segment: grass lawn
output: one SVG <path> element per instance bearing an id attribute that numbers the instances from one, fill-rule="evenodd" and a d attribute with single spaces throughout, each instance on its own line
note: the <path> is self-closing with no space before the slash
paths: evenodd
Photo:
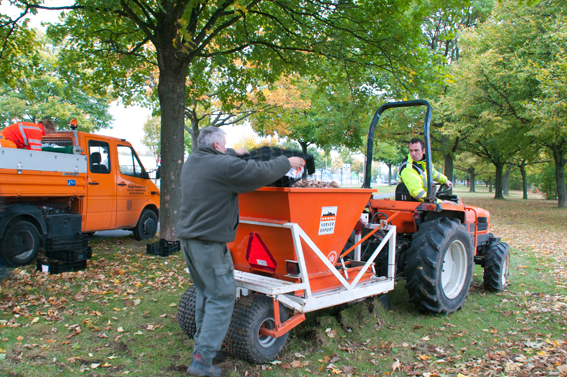
<path id="1" fill-rule="evenodd" d="M 556 209 L 556 202 L 543 200 L 535 195 L 527 201 L 516 191 L 504 200 L 494 200 L 484 187 L 477 187 L 478 193 L 468 193 L 466 187 L 457 187 L 456 191 L 467 204 L 487 208 L 491 213 L 491 231 L 511 246 L 510 285 L 506 291 L 496 294 L 485 292 L 482 286 L 482 268 L 475 266 L 472 286 L 462 310 L 447 316 L 421 314 L 409 303 L 404 281 L 398 282 L 394 291 L 388 294 L 393 306 L 387 312 L 377 299 L 368 299 L 338 313 L 328 310 L 307 314 L 307 321 L 291 331 L 287 345 L 277 361 L 264 365 L 251 365 L 232 357 L 220 364 L 226 375 L 238 376 L 251 375 L 281 376 L 320 375 L 431 376 L 536 376 L 567 375 L 567 272 L 567 209 Z M 2 281 L 0 296 L 0 376 L 180 376 L 185 375 L 194 343 L 181 332 L 176 320 L 177 304 L 190 283 L 181 253 L 166 258 L 145 255 L 145 243 L 127 237 L 91 242 L 93 257 L 85 271 L 49 275 L 35 271 L 34 265 L 14 270 L 12 279 Z M 393 191 L 394 187 L 380 186 L 380 193 Z"/>

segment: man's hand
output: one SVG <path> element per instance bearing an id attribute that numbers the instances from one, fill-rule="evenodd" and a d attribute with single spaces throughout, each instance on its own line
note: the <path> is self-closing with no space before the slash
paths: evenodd
<path id="1" fill-rule="evenodd" d="M 305 167 L 305 160 L 299 157 L 290 157 L 288 158 L 291 165 L 291 168 L 297 171 L 301 169 L 304 165 Z"/>
<path id="2" fill-rule="evenodd" d="M 453 187 L 453 183 L 449 180 L 447 180 L 444 184 L 450 187 Z"/>
<path id="3" fill-rule="evenodd" d="M 249 154 L 251 153 L 247 150 L 243 148 L 237 148 L 239 149 L 234 149 L 234 150 L 237 155 L 242 155 Z"/>

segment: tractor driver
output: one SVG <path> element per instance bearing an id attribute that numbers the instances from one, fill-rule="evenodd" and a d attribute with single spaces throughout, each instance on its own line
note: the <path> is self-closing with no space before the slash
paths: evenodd
<path id="1" fill-rule="evenodd" d="M 180 240 L 184 257 L 196 290 L 196 301 L 195 320 L 196 324 L 195 343 L 192 362 L 188 369 L 189 374 L 199 376 L 220 376 L 223 371 L 212 363 L 221 347 L 229 326 L 236 298 L 236 289 L 232 257 L 226 244 L 235 240 L 239 217 L 238 194 L 252 191 L 277 180 L 285 175 L 290 169 L 300 170 L 306 163 L 302 158 L 281 156 L 269 161 L 242 160 L 235 156 L 249 153 L 243 147 L 236 150 L 226 148 L 225 131 L 215 127 L 205 127 L 199 134 L 197 151 L 189 156 L 183 167 L 181 175 L 182 204 L 176 229 L 176 235 Z"/>
<path id="2" fill-rule="evenodd" d="M 407 160 L 399 167 L 399 173 L 400 183 L 396 189 L 396 200 L 413 200 L 422 202 L 427 193 L 427 167 L 425 159 L 425 146 L 424 141 L 418 138 L 411 138 L 409 145 L 409 155 Z M 444 175 L 434 169 L 432 164 L 432 177 L 435 182 L 453 187 L 453 183 Z M 455 202 L 438 200 L 438 203 L 455 204 Z"/>
<path id="3" fill-rule="evenodd" d="M 0 134 L 0 147 L 17 148 L 40 151 L 42 150 L 42 136 L 57 131 L 54 122 L 49 118 L 45 116 L 39 123 L 19 122 L 4 128 Z"/>

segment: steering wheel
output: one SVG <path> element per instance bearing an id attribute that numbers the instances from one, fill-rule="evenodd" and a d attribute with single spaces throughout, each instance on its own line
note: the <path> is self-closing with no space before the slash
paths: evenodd
<path id="1" fill-rule="evenodd" d="M 439 195 L 443 194 L 451 190 L 451 186 L 450 186 L 446 184 L 442 184 L 438 186 L 441 187 L 439 189 L 435 195 L 437 197 L 439 197 Z M 432 186 L 435 188 L 437 187 L 437 185 Z M 434 190 L 435 192 L 435 189 Z"/>

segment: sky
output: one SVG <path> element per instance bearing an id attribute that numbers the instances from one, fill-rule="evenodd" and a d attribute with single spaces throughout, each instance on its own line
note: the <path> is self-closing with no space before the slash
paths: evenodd
<path id="1" fill-rule="evenodd" d="M 97 133 L 102 135 L 111 136 L 128 140 L 140 154 L 147 149 L 142 143 L 143 135 L 143 125 L 147 119 L 151 116 L 151 110 L 143 107 L 135 106 L 124 107 L 119 101 L 112 103 L 109 110 L 113 118 L 111 124 L 111 128 L 98 131 Z M 245 137 L 256 136 L 250 125 L 243 125 L 245 126 L 223 127 L 221 128 L 227 132 L 227 146 L 231 147 L 237 142 Z M 39 10 L 36 15 L 29 15 L 31 27 L 43 30 L 41 22 L 50 22 L 54 23 L 58 21 L 59 11 Z M 7 1 L 0 0 L 0 11 L 11 16 L 19 15 L 19 9 L 8 6 Z M 45 6 L 58 7 L 73 4 L 75 1 L 65 0 L 45 0 Z"/>

